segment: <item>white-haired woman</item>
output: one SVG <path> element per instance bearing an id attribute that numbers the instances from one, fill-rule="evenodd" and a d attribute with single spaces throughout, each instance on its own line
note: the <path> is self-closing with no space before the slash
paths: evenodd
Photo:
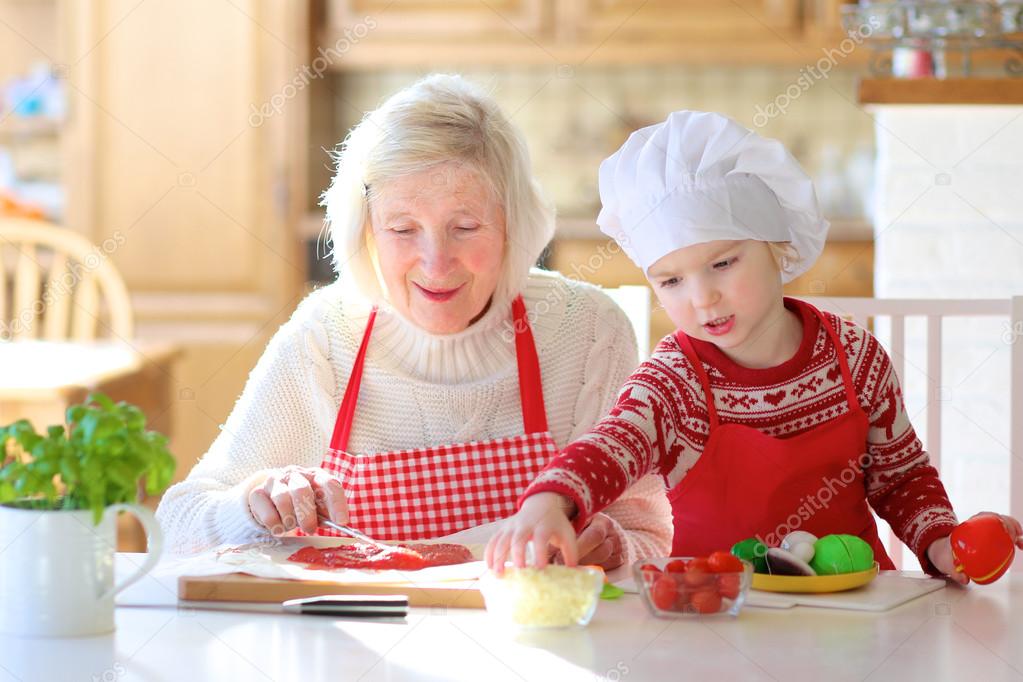
<path id="1" fill-rule="evenodd" d="M 180 552 L 292 532 L 332 534 L 317 524 L 321 516 L 348 523 L 380 539 L 414 540 L 443 537 L 513 515 L 519 495 L 558 449 L 587 431 L 604 414 L 637 360 L 634 333 L 622 310 L 596 288 L 531 268 L 553 234 L 553 214 L 534 181 L 524 140 L 491 99 L 459 76 L 433 75 L 394 95 L 353 129 L 342 147 L 336 176 L 324 197 L 338 281 L 311 293 L 269 343 L 220 435 L 186 479 L 166 492 L 157 513 L 172 546 Z M 641 556 L 665 554 L 673 538 L 670 512 L 659 481 L 650 476 L 579 534 L 580 557 L 610 569 Z"/>

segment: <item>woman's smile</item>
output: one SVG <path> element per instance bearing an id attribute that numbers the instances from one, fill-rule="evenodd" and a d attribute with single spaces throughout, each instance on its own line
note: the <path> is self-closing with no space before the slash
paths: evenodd
<path id="1" fill-rule="evenodd" d="M 456 287 L 447 287 L 443 288 L 439 287 L 428 287 L 412 282 L 418 292 L 428 300 L 435 302 L 445 302 L 451 300 L 460 292 L 464 285 L 459 285 Z"/>

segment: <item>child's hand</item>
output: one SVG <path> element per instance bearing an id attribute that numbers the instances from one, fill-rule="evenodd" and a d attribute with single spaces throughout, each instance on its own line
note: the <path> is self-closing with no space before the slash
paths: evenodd
<path id="1" fill-rule="evenodd" d="M 951 549 L 951 545 L 950 536 L 945 536 L 932 542 L 927 551 L 927 555 L 937 570 L 944 574 L 949 578 L 963 585 L 969 584 L 970 580 L 964 573 L 956 571 L 954 560 Z"/>
<path id="2" fill-rule="evenodd" d="M 927 550 L 928 557 L 937 569 L 960 584 L 967 584 L 971 581 L 964 573 L 956 571 L 952 553 L 950 535 L 934 541 Z M 1016 546 L 1023 550 L 1023 527 L 1020 522 L 1012 517 L 988 512 L 981 512 L 974 516 L 994 514 L 999 517 Z"/>
<path id="3" fill-rule="evenodd" d="M 524 567 L 526 545 L 532 539 L 534 547 L 534 562 L 537 568 L 545 568 L 549 559 L 548 546 L 559 548 L 567 566 L 575 566 L 578 559 L 575 531 L 568 517 L 573 508 L 573 503 L 562 495 L 546 492 L 534 494 L 525 500 L 517 513 L 505 521 L 488 543 L 485 552 L 485 560 L 489 568 L 498 574 L 502 573 L 506 559 L 510 554 L 513 565 L 518 568 Z"/>

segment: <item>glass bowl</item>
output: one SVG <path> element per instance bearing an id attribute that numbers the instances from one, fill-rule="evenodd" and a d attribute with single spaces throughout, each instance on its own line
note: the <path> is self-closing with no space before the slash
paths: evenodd
<path id="1" fill-rule="evenodd" d="M 596 568 L 550 565 L 543 569 L 529 568 L 518 569 L 508 565 L 501 577 L 489 571 L 480 578 L 480 586 L 488 613 L 497 621 L 515 629 L 538 629 L 580 627 L 586 626 L 594 615 L 604 583 L 604 573 Z"/>
<path id="2" fill-rule="evenodd" d="M 695 557 L 659 557 L 640 560 L 633 564 L 635 583 L 646 606 L 654 616 L 665 618 L 696 617 L 723 614 L 734 616 L 741 610 L 752 581 L 753 571 L 752 563 L 739 559 L 743 569 L 735 571 L 713 572 L 700 563 L 689 571 L 689 565 Z"/>

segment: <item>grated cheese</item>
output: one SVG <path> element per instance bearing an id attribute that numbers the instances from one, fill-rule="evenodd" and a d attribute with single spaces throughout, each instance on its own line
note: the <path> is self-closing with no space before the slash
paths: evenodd
<path id="1" fill-rule="evenodd" d="M 531 568 L 507 568 L 501 578 L 491 575 L 486 576 L 483 587 L 488 610 L 515 625 L 526 627 L 561 627 L 587 623 L 594 611 L 603 579 L 599 572 L 592 569 L 569 568 L 564 566 L 552 565 L 542 570 Z"/>

